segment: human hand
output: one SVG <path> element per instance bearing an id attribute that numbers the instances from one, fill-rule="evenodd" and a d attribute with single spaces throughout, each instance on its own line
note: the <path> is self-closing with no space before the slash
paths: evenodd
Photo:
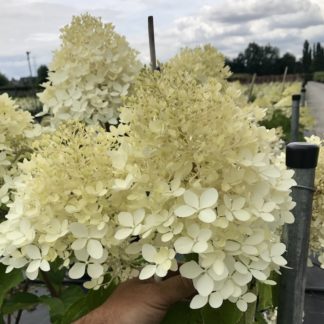
<path id="1" fill-rule="evenodd" d="M 102 324 L 106 323 L 113 324 L 157 324 L 161 322 L 167 311 L 170 306 L 175 303 L 194 294 L 195 290 L 191 280 L 184 278 L 178 274 L 163 281 L 157 282 L 152 279 L 148 280 L 131 279 L 119 285 L 113 293 L 104 304 L 99 307 L 80 319 L 74 324 Z"/>

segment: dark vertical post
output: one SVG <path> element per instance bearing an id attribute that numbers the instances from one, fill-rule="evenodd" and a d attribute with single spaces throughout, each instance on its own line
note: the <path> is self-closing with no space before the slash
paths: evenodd
<path id="1" fill-rule="evenodd" d="M 151 67 L 153 71 L 157 69 L 156 62 L 156 57 L 155 44 L 154 29 L 154 25 L 153 16 L 149 16 L 148 19 L 148 25 L 149 43 L 150 51 Z"/>
<path id="2" fill-rule="evenodd" d="M 28 50 L 26 53 L 28 66 L 30 75 L 30 78 L 32 78 L 33 74 L 32 76 L 32 72 L 30 60 L 30 53 Z"/>
<path id="3" fill-rule="evenodd" d="M 297 183 L 292 189 L 292 197 L 296 204 L 293 210 L 295 220 L 294 224 L 284 225 L 282 240 L 286 245 L 287 250 L 285 256 L 287 260 L 289 268 L 281 268 L 282 272 L 279 289 L 279 302 L 277 324 L 302 324 L 304 304 L 304 299 L 306 280 L 306 272 L 311 219 L 315 172 L 319 151 L 319 147 L 315 144 L 294 142 L 288 144 L 286 148 L 286 161 L 287 167 L 294 169 L 295 173 L 294 178 Z"/>
<path id="4" fill-rule="evenodd" d="M 298 141 L 299 123 L 299 117 L 300 99 L 300 95 L 294 94 L 296 95 L 292 95 L 292 103 L 291 122 L 291 133 L 290 142 L 294 142 Z"/>
<path id="5" fill-rule="evenodd" d="M 285 84 L 288 71 L 288 66 L 286 66 L 284 72 L 282 82 L 282 93 L 285 89 Z"/>
<path id="6" fill-rule="evenodd" d="M 254 85 L 256 78 L 256 73 L 254 73 L 252 77 L 252 78 L 249 89 L 248 98 L 248 102 L 251 102 L 252 98 L 253 91 Z"/>
<path id="7" fill-rule="evenodd" d="M 306 95 L 306 91 L 305 87 L 302 87 L 301 92 L 300 106 L 303 107 L 305 106 Z"/>

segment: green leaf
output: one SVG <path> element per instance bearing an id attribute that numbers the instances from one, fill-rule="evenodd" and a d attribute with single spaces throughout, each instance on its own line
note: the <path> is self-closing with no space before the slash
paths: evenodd
<path id="1" fill-rule="evenodd" d="M 243 315 L 243 313 L 239 311 L 235 304 L 232 303 L 228 301 L 224 301 L 223 305 L 220 308 L 216 309 L 213 308 L 208 305 L 205 306 L 201 311 L 203 318 L 203 323 L 206 324 L 238 324 Z"/>
<path id="2" fill-rule="evenodd" d="M 44 295 L 45 296 L 40 296 L 40 302 L 47 305 L 49 308 L 49 312 L 51 321 L 53 324 L 55 323 L 59 323 L 64 313 L 65 308 L 62 300 L 58 298 Z"/>
<path id="3" fill-rule="evenodd" d="M 48 296 L 41 296 L 40 298 L 41 302 L 45 304 L 49 307 L 49 311 L 52 323 L 60 323 L 64 315 L 68 308 L 80 299 L 84 298 L 85 294 L 84 290 L 78 286 L 70 286 L 62 291 L 60 298 L 55 298 Z"/>
<path id="4" fill-rule="evenodd" d="M 0 309 L 1 309 L 4 299 L 6 295 L 10 290 L 18 285 L 24 280 L 22 274 L 21 270 L 16 269 L 6 274 L 5 271 L 6 267 L 2 264 L 0 264 Z"/>
<path id="5" fill-rule="evenodd" d="M 3 303 L 2 309 L 2 313 L 5 314 L 10 314 L 18 310 L 23 309 L 29 309 L 37 305 L 40 301 L 39 297 L 33 294 L 26 292 L 19 292 L 13 295 Z"/>
<path id="6" fill-rule="evenodd" d="M 168 311 L 166 315 L 161 324 L 173 324 L 177 323 L 186 324 L 199 324 L 203 323 L 203 322 L 200 310 L 194 310 L 189 307 L 189 303 L 185 302 L 179 302 L 172 306 Z"/>
<path id="7" fill-rule="evenodd" d="M 89 290 L 84 296 L 80 298 L 67 309 L 64 314 L 60 324 L 69 324 L 74 321 L 78 319 L 92 310 L 98 307 L 105 302 L 107 298 L 111 295 L 116 286 L 113 281 L 106 289 L 102 288 L 98 290 Z"/>
<path id="8" fill-rule="evenodd" d="M 83 289 L 79 286 L 73 285 L 75 286 L 70 286 L 63 290 L 62 295 L 61 293 L 60 299 L 63 301 L 65 309 L 66 310 L 72 305 L 76 302 L 82 298 L 84 298 L 86 294 L 84 289 Z"/>

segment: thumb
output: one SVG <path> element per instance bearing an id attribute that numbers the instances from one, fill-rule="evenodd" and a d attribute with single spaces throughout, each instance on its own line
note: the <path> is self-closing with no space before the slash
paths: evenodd
<path id="1" fill-rule="evenodd" d="M 162 293 L 165 297 L 165 302 L 170 305 L 179 301 L 185 298 L 187 298 L 193 295 L 196 291 L 194 287 L 191 279 L 184 278 L 180 275 L 176 275 L 176 276 L 171 277 L 166 280 L 160 282 L 160 288 Z"/>

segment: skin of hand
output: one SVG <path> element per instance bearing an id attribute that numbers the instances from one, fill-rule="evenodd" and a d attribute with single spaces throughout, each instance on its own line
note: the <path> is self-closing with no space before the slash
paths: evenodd
<path id="1" fill-rule="evenodd" d="M 119 285 L 106 302 L 77 321 L 73 324 L 160 324 L 169 307 L 173 304 L 181 300 L 191 296 L 196 293 L 191 280 L 184 278 L 179 275 L 175 275 L 163 281 L 156 282 L 152 279 L 148 280 L 131 279 Z"/>

